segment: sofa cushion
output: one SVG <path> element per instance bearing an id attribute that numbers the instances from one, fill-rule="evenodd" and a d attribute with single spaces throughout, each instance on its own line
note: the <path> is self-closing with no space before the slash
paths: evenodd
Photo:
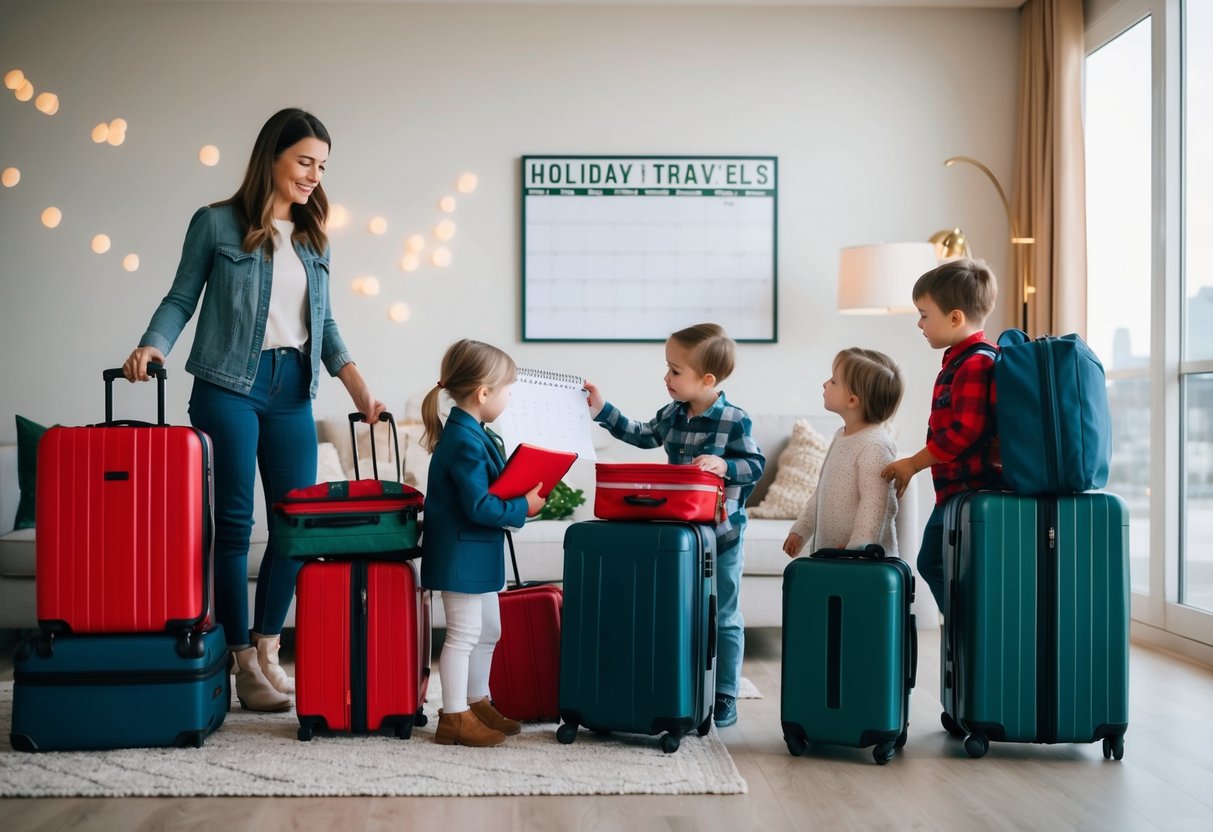
<path id="1" fill-rule="evenodd" d="M 830 442 L 805 419 L 795 421 L 789 445 L 778 455 L 775 477 L 761 503 L 750 507 L 750 516 L 754 518 L 781 519 L 796 519 L 816 488 Z"/>

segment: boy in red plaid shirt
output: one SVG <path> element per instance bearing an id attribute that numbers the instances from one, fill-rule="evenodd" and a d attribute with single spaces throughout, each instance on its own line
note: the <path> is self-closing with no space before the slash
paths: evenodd
<path id="1" fill-rule="evenodd" d="M 945 605 L 945 582 L 943 562 L 943 508 L 949 497 L 964 491 L 1002 487 L 1001 468 L 997 461 L 994 407 L 996 400 L 993 367 L 997 347 L 985 340 L 983 328 L 998 295 L 995 277 L 984 261 L 964 259 L 948 262 L 920 276 L 913 289 L 913 300 L 920 314 L 918 326 L 932 348 L 945 350 L 933 393 L 926 445 L 914 455 L 894 461 L 883 469 L 883 478 L 894 481 L 899 498 L 913 475 L 930 465 L 937 499 L 927 524 L 917 562 L 918 571 L 928 585 L 941 612 Z"/>

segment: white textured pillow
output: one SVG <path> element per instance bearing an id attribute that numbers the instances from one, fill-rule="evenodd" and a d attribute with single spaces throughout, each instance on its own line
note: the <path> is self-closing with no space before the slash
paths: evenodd
<path id="1" fill-rule="evenodd" d="M 823 437 L 806 419 L 798 419 L 793 426 L 792 435 L 788 445 L 779 456 L 775 478 L 761 503 L 747 510 L 750 517 L 765 519 L 796 519 L 816 488 L 830 440 Z"/>
<path id="2" fill-rule="evenodd" d="M 403 478 L 404 482 L 416 488 L 424 493 L 428 482 L 428 473 L 431 454 L 419 443 L 424 432 L 424 426 L 419 422 L 401 422 L 398 426 L 402 451 L 406 464 Z"/>
<path id="3" fill-rule="evenodd" d="M 323 442 L 318 445 L 318 460 L 316 480 L 317 483 L 340 481 L 348 479 L 341 463 L 338 452 L 334 444 L 330 442 Z"/>

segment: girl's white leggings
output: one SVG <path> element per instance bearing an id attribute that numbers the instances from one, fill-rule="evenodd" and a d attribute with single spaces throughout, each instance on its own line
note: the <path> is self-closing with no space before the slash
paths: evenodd
<path id="1" fill-rule="evenodd" d="M 443 709 L 445 713 L 457 713 L 468 710 L 468 703 L 489 696 L 489 679 L 494 649 L 501 633 L 498 593 L 463 594 L 443 590 L 441 597 L 446 619 L 446 635 L 439 661 L 439 669 L 442 686 Z"/>

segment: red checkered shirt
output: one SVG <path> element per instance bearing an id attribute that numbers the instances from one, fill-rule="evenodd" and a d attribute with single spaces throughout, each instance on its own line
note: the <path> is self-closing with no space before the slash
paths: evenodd
<path id="1" fill-rule="evenodd" d="M 937 377 L 933 392 L 926 447 L 940 462 L 931 466 L 937 505 L 941 505 L 950 497 L 962 491 L 1002 487 L 1001 469 L 996 460 L 995 404 L 997 399 L 993 371 L 995 346 L 986 341 L 982 330 L 944 351 L 941 371 Z"/>

